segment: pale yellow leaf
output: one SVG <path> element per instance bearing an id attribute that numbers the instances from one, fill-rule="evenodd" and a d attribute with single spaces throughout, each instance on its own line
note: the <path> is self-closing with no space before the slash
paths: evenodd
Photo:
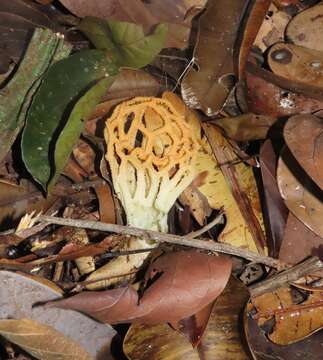
<path id="1" fill-rule="evenodd" d="M 71 359 L 84 360 L 90 360 L 93 358 L 81 346 L 59 332 L 48 326 L 43 325 L 35 321 L 27 319 L 23 319 L 19 320 L 0 320 L 0 334 L 9 341 L 17 345 L 36 358 L 43 360 L 67 360 Z"/>

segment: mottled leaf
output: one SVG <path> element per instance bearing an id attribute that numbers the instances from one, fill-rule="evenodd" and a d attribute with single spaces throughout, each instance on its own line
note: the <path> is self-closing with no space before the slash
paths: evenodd
<path id="1" fill-rule="evenodd" d="M 39 85 L 40 78 L 51 64 L 53 62 L 67 56 L 70 50 L 69 46 L 64 44 L 64 40 L 49 30 L 45 30 L 37 29 L 34 34 L 26 52 L 25 56 L 13 78 L 0 92 L 0 162 L 3 160 L 24 124 L 26 112 L 32 97 Z"/>
<path id="2" fill-rule="evenodd" d="M 251 300 L 251 304 L 248 304 L 248 312 L 253 311 L 253 318 L 256 318 L 259 326 L 264 326 L 271 320 L 275 320 L 273 327 L 267 335 L 272 342 L 282 345 L 287 345 L 302 339 L 319 330 L 323 327 L 323 292 L 318 291 L 310 292 L 305 300 L 301 298 L 301 294 L 293 294 L 291 288 L 286 287 L 275 290 L 256 297 Z"/>
<path id="3" fill-rule="evenodd" d="M 79 101 L 80 94 L 84 93 L 92 83 L 101 78 L 106 76 L 111 77 L 117 73 L 117 66 L 108 60 L 108 56 L 103 51 L 95 50 L 84 50 L 54 64 L 46 74 L 40 87 L 29 109 L 22 138 L 22 154 L 24 162 L 28 170 L 33 176 L 44 188 L 47 188 L 48 182 L 53 174 L 53 165 L 51 161 L 51 151 L 53 151 L 58 133 L 63 125 L 70 126 L 66 121 L 68 116 L 72 116 L 70 107 Z"/>

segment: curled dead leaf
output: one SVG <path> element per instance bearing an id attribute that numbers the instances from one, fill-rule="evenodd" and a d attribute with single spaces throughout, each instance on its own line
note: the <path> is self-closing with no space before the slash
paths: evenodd
<path id="1" fill-rule="evenodd" d="M 138 293 L 130 287 L 108 290 L 100 292 L 84 292 L 69 298 L 48 304 L 47 307 L 56 307 L 81 311 L 102 322 L 117 323 L 136 321 L 152 324 L 167 322 L 174 323 L 194 314 L 213 301 L 224 289 L 231 273 L 231 259 L 211 256 L 191 250 L 167 254 L 157 259 L 149 268 L 146 274 L 146 279 L 153 279 L 156 275 L 160 276 L 146 289 L 138 304 Z"/>

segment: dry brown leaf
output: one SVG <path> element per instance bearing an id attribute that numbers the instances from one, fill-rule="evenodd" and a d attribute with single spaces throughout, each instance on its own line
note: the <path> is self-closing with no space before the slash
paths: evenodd
<path id="1" fill-rule="evenodd" d="M 267 16 L 265 18 L 260 28 L 254 43 L 254 45 L 261 49 L 264 53 L 267 48 L 276 43 L 284 40 L 285 29 L 287 25 L 291 18 L 285 11 L 278 10 L 278 8 L 273 4 L 271 4 L 268 10 Z"/>
<path id="2" fill-rule="evenodd" d="M 304 88 L 299 89 L 298 93 L 288 90 L 290 85 L 292 82 L 283 78 L 284 82 L 284 86 L 277 85 L 273 81 L 274 74 L 253 66 L 247 66 L 247 72 L 246 76 L 247 84 L 247 99 L 249 110 L 257 114 L 268 115 L 275 117 L 279 117 L 288 116 L 300 113 L 313 113 L 322 109 L 323 109 L 323 100 L 312 97 L 303 91 Z M 267 75 L 272 76 L 269 79 Z M 280 79 L 279 79 L 282 84 L 281 77 Z M 314 90 L 312 87 L 310 91 Z"/>
<path id="3" fill-rule="evenodd" d="M 0 319 L 23 319 L 27 318 L 38 322 L 54 329 L 65 337 L 78 344 L 88 351 L 90 355 L 96 358 L 99 354 L 103 354 L 108 360 L 110 356 L 109 348 L 112 338 L 116 333 L 111 327 L 101 324 L 81 314 L 71 311 L 63 311 L 59 309 L 46 309 L 42 306 L 34 306 L 36 302 L 43 302 L 57 299 L 62 297 L 62 292 L 55 284 L 40 277 L 27 275 L 15 272 L 11 272 L 2 270 L 0 273 Z"/>
<path id="4" fill-rule="evenodd" d="M 201 109 L 206 115 L 211 116 L 216 114 L 221 110 L 228 95 L 233 86 L 232 75 L 234 73 L 232 55 L 234 43 L 239 25 L 239 22 L 244 6 L 248 1 L 222 0 L 210 0 L 206 10 L 200 18 L 200 24 L 199 33 L 193 55 L 194 62 L 198 69 L 191 67 L 181 83 L 181 92 L 184 102 L 191 108 Z"/>
<path id="5" fill-rule="evenodd" d="M 322 258 L 323 254 L 323 239 L 318 236 L 307 227 L 294 215 L 291 212 L 288 217 L 284 234 L 279 254 L 279 259 L 287 263 L 296 264 L 308 257 L 316 255 Z"/>
<path id="6" fill-rule="evenodd" d="M 306 338 L 295 343 L 284 346 L 278 345 L 269 340 L 265 333 L 257 324 L 257 322 L 250 317 L 244 316 L 246 338 L 253 360 L 271 360 L 275 359 L 284 360 L 300 360 L 304 359 L 309 360 L 322 360 L 322 336 L 321 332 L 317 332 Z"/>
<path id="7" fill-rule="evenodd" d="M 323 44 L 321 40 L 321 37 L 323 29 L 323 4 L 320 3 L 301 12 L 294 17 L 292 19 L 288 25 L 286 31 L 286 35 L 288 39 L 296 45 L 303 46 L 310 49 L 317 50 L 323 50 Z"/>
<path id="8" fill-rule="evenodd" d="M 248 312 L 256 310 L 256 314 L 251 316 L 257 319 L 259 326 L 265 326 L 266 322 L 274 319 L 275 321 L 272 332 L 268 334 L 270 340 L 277 344 L 286 345 L 293 343 L 304 338 L 317 331 L 323 327 L 323 292 L 310 292 L 305 301 L 296 300 L 292 292 L 291 288 L 281 288 L 275 291 L 261 295 L 251 300 L 251 304 L 248 304 Z"/>
<path id="9" fill-rule="evenodd" d="M 277 120 L 277 118 L 269 116 L 263 115 L 258 115 L 251 113 L 247 113 L 236 117 L 230 118 L 221 118 L 211 122 L 216 125 L 221 127 L 224 131 L 226 136 L 234 140 L 239 141 L 251 141 L 261 139 L 265 139 L 267 135 L 269 129 Z"/>
<path id="10" fill-rule="evenodd" d="M 209 174 L 205 181 L 205 185 L 201 186 L 199 189 L 207 198 L 212 208 L 219 208 L 223 206 L 227 220 L 227 223 L 218 240 L 232 244 L 231 245 L 243 247 L 262 253 L 266 252 L 263 225 L 263 221 L 259 196 L 255 179 L 251 168 L 242 162 L 230 144 L 216 127 L 206 123 L 203 128 L 209 141 L 210 145 L 207 142 L 203 152 L 199 152 L 197 162 L 197 166 L 200 172 L 207 170 Z"/>
<path id="11" fill-rule="evenodd" d="M 167 254 L 159 258 L 151 264 L 146 274 L 146 279 L 152 279 L 155 275 L 160 275 L 155 282 L 146 289 L 138 304 L 138 293 L 130 287 L 116 289 L 99 292 L 84 292 L 69 298 L 48 304 L 49 307 L 57 307 L 81 311 L 100 321 L 111 323 L 118 323 L 136 321 L 152 324 L 167 322 L 174 323 L 194 314 L 213 301 L 224 289 L 231 273 L 231 262 L 228 258 L 211 256 L 191 250 Z"/>
<path id="12" fill-rule="evenodd" d="M 274 73 L 283 77 L 289 80 L 293 80 L 303 82 L 310 85 L 321 87 L 323 87 L 323 52 L 306 48 L 291 44 L 283 43 L 278 43 L 272 46 L 268 54 L 268 62 L 271 69 Z"/>
<path id="13" fill-rule="evenodd" d="M 217 299 L 204 335 L 198 347 L 194 349 L 185 337 L 171 329 L 168 325 L 162 324 L 153 326 L 144 324 L 132 324 L 128 332 L 124 341 L 124 351 L 128 358 L 132 360 L 148 360 L 157 359 L 170 360 L 174 359 L 179 360 L 198 360 L 202 359 L 207 360 L 221 359 L 230 360 L 246 360 L 250 358 L 245 353 L 238 322 L 239 316 L 249 296 L 247 289 L 241 282 L 231 278 L 226 288 L 221 295 Z"/>
<path id="14" fill-rule="evenodd" d="M 307 173 L 316 183 L 323 190 L 323 119 L 310 115 L 297 115 L 290 118 L 284 128 L 284 137 L 288 147 L 292 154 Z"/>
<path id="15" fill-rule="evenodd" d="M 249 54 L 252 47 L 257 36 L 259 30 L 265 18 L 268 9 L 272 2 L 271 0 L 252 0 L 247 2 L 247 6 L 244 12 L 241 25 L 237 34 L 237 40 L 235 46 L 238 56 L 234 56 L 236 63 L 237 70 L 235 71 L 238 73 L 239 79 L 244 78 L 245 66 L 248 60 Z"/>
<path id="16" fill-rule="evenodd" d="M 61 3 L 73 13 L 79 17 L 90 16 L 94 16 L 102 18 L 111 19 L 130 22 L 143 25 L 146 30 L 150 30 L 155 25 L 163 22 L 168 24 L 168 34 L 166 47 L 171 47 L 186 48 L 188 45 L 192 18 L 205 7 L 206 0 L 152 0 L 148 2 L 143 2 L 139 0 L 90 0 L 60 0 Z"/>
<path id="17" fill-rule="evenodd" d="M 92 358 L 86 350 L 70 339 L 64 336 L 59 332 L 48 326 L 39 323 L 33 320 L 25 319 L 19 320 L 0 320 L 0 334 L 11 342 L 17 345 L 36 358 L 42 360 L 57 360 L 58 358 L 62 360 L 76 359 L 85 360 L 91 360 Z"/>
<path id="18" fill-rule="evenodd" d="M 287 207 L 294 215 L 319 236 L 323 237 L 323 224 L 322 219 L 323 207 L 321 190 L 317 188 L 302 170 L 296 162 L 291 156 L 286 147 L 278 161 L 277 176 L 278 187 Z"/>
<path id="19" fill-rule="evenodd" d="M 103 222 L 115 224 L 116 222 L 115 204 L 111 189 L 108 183 L 103 183 L 103 184 L 95 187 L 94 189 L 96 193 L 98 199 L 99 205 L 100 221 Z"/>

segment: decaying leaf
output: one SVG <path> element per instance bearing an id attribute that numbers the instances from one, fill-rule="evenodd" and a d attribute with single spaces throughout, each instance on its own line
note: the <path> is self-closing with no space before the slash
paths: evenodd
<path id="1" fill-rule="evenodd" d="M 15 0 L 2 0 L 0 4 L 0 47 L 1 51 L 0 58 L 0 73 L 6 73 L 10 66 L 10 62 L 12 61 L 16 64 L 18 63 L 25 51 L 32 35 L 33 30 L 37 27 L 48 28 L 56 32 L 62 31 L 62 29 L 44 10 L 31 1 Z"/>
<path id="2" fill-rule="evenodd" d="M 279 43 L 271 47 L 268 56 L 268 62 L 271 69 L 274 73 L 283 77 L 289 80 L 299 81 L 314 86 L 323 87 L 323 52 L 306 48 L 291 44 L 283 43 Z"/>
<path id="3" fill-rule="evenodd" d="M 181 85 L 181 92 L 184 102 L 191 108 L 201 109 L 206 115 L 211 116 L 216 114 L 221 110 L 228 95 L 233 86 L 232 76 L 234 72 L 232 58 L 233 48 L 239 24 L 239 21 L 246 1 L 209 0 L 206 11 L 200 18 L 199 33 L 194 51 L 193 59 L 197 69 L 192 66 L 184 78 Z"/>
<path id="4" fill-rule="evenodd" d="M 322 194 L 322 190 L 318 188 L 304 172 L 290 155 L 290 153 L 285 149 L 282 153 L 278 161 L 277 176 L 278 187 L 287 207 L 294 215 L 319 236 L 323 237 L 323 224 L 321 215 L 323 211 Z"/>
<path id="5" fill-rule="evenodd" d="M 322 163 L 323 155 L 323 119 L 310 115 L 297 115 L 290 118 L 284 128 L 284 137 L 290 151 L 309 176 L 313 179 L 320 188 L 323 189 L 323 161 Z"/>
<path id="6" fill-rule="evenodd" d="M 235 45 L 237 47 L 236 52 L 238 52 L 238 55 L 235 60 L 237 65 L 237 72 L 240 79 L 244 77 L 245 66 L 248 60 L 249 53 L 252 47 L 257 36 L 259 30 L 265 18 L 268 9 L 272 2 L 271 0 L 251 0 L 246 3 L 247 6 L 243 16 L 242 23 L 239 29 L 238 33 L 237 42 Z"/>
<path id="7" fill-rule="evenodd" d="M 317 235 L 313 232 L 299 220 L 294 214 L 290 213 L 288 217 L 280 250 L 279 255 L 279 259 L 287 263 L 296 264 L 300 262 L 306 258 L 315 255 L 321 258 L 323 255 L 322 243 L 323 244 L 322 238 Z"/>
<path id="8" fill-rule="evenodd" d="M 271 140 L 266 140 L 262 146 L 260 151 L 260 155 L 259 159 L 264 191 L 264 202 L 265 206 L 263 207 L 265 224 L 267 225 L 266 229 L 268 234 L 267 239 L 267 245 L 271 256 L 277 257 L 283 241 L 285 227 L 288 215 L 288 210 L 284 203 L 283 199 L 281 197 L 277 183 L 276 176 L 276 171 L 278 158 L 274 150 L 273 144 Z M 291 262 L 286 260 L 287 263 Z"/>
<path id="9" fill-rule="evenodd" d="M 167 24 L 168 28 L 167 43 L 167 47 L 187 48 L 188 44 L 192 18 L 204 8 L 207 0 L 167 0 L 154 0 L 147 2 L 143 2 L 139 0 L 133 0 L 130 2 L 126 0 L 93 0 L 90 2 L 86 0 L 60 0 L 70 11 L 80 17 L 91 16 L 107 19 L 132 22 L 143 26 L 146 32 L 151 30 L 157 24 L 162 22 Z"/>
<path id="10" fill-rule="evenodd" d="M 217 128 L 206 123 L 203 127 L 210 145 L 205 141 L 204 150 L 199 152 L 197 162 L 198 172 L 207 171 L 209 172 L 204 184 L 199 189 L 207 198 L 211 207 L 216 208 L 224 207 L 227 223 L 218 240 L 232 244 L 231 245 L 243 247 L 262 253 L 266 251 L 264 248 L 265 244 L 264 240 L 263 223 L 259 197 L 255 180 L 252 169 L 241 161 L 234 151 L 232 147 Z"/>
<path id="11" fill-rule="evenodd" d="M 205 333 L 200 342 L 198 348 L 193 348 L 186 338 L 165 324 L 161 324 L 152 326 L 145 324 L 132 324 L 126 336 L 124 343 L 124 351 L 129 359 L 134 360 L 140 359 L 143 360 L 160 359 L 169 360 L 173 359 L 180 360 L 199 360 L 202 358 L 206 360 L 222 359 L 229 360 L 245 360 L 249 359 L 248 355 L 244 352 L 244 348 L 238 323 L 239 316 L 249 296 L 246 287 L 240 282 L 231 278 L 226 288 L 218 298 L 215 304 L 208 324 Z"/>
<path id="12" fill-rule="evenodd" d="M 113 289 L 100 292 L 84 292 L 69 298 L 48 304 L 49 307 L 56 307 L 81 311 L 100 321 L 110 323 L 118 323 L 135 321 L 153 324 L 164 322 L 175 323 L 194 314 L 213 301 L 224 289 L 231 273 L 231 259 L 211 256 L 191 250 L 166 254 L 151 264 L 146 274 L 146 280 L 153 279 L 158 276 L 157 280 L 146 289 L 140 300 L 138 298 L 138 293 L 131 287 Z"/>
<path id="13" fill-rule="evenodd" d="M 37 303 L 57 299 L 62 297 L 62 291 L 55 284 L 40 277 L 20 274 L 22 273 L 12 272 L 2 270 L 0 273 L 0 284 L 1 288 L 0 297 L 0 319 L 14 319 L 18 320 L 27 319 L 34 320 L 44 325 L 43 326 L 50 327 L 72 341 L 79 344 L 94 358 L 102 354 L 109 358 L 110 354 L 109 348 L 111 340 L 116 332 L 110 327 L 99 323 L 81 314 L 71 311 L 63 311 L 59 309 L 46 309 L 42 306 L 33 306 Z M 47 333 L 44 346 L 48 338 L 51 340 L 55 350 L 60 350 L 51 339 Z M 26 337 L 26 342 L 30 341 Z M 43 334 L 40 331 L 39 335 Z M 48 347 L 52 344 L 47 344 Z"/>
<path id="14" fill-rule="evenodd" d="M 255 47 L 256 46 L 264 52 L 265 52 L 267 48 L 276 43 L 284 40 L 285 29 L 291 18 L 291 16 L 284 11 L 279 10 L 276 6 L 272 3 L 269 8 L 266 16 L 262 23 L 254 43 Z"/>
<path id="15" fill-rule="evenodd" d="M 301 12 L 294 17 L 287 26 L 286 33 L 287 38 L 296 45 L 303 46 L 310 49 L 317 50 L 323 50 L 323 45 L 321 40 L 321 36 L 323 29 L 323 4 L 320 3 Z"/>
<path id="16" fill-rule="evenodd" d="M 258 115 L 251 113 L 247 113 L 236 117 L 230 118 L 221 118 L 211 122 L 216 125 L 221 127 L 224 131 L 226 136 L 234 140 L 239 141 L 250 141 L 262 139 L 266 139 L 268 129 L 278 120 L 274 117 L 263 115 Z"/>
<path id="17" fill-rule="evenodd" d="M 313 113 L 322 109 L 323 109 L 323 98 L 319 99 L 319 96 L 316 98 L 304 91 L 304 85 L 299 88 L 297 93 L 289 89 L 292 82 L 283 78 L 280 78 L 279 84 L 275 83 L 274 74 L 254 66 L 249 66 L 248 62 L 246 78 L 247 84 L 247 99 L 249 110 L 257 114 L 268 115 L 275 117 L 279 117 L 288 116 L 300 113 Z M 317 90 L 312 87 L 310 91 Z M 317 92 L 314 94 L 319 95 Z"/>
<path id="18" fill-rule="evenodd" d="M 300 360 L 304 359 L 313 360 L 321 360 L 322 355 L 321 351 L 322 347 L 322 333 L 318 332 L 295 343 L 290 344 L 287 346 L 278 345 L 269 340 L 264 331 L 257 325 L 257 321 L 251 318 L 252 317 L 244 317 L 246 338 L 253 360 L 273 360 L 273 357 L 282 360 Z"/>
<path id="19" fill-rule="evenodd" d="M 272 292 L 261 295 L 255 298 L 251 299 L 251 304 L 248 304 L 248 311 L 256 310 L 256 314 L 252 316 L 257 319 L 259 326 L 265 326 L 266 322 L 274 319 L 275 321 L 272 329 L 268 336 L 270 340 L 277 344 L 283 345 L 287 345 L 302 339 L 317 331 L 323 327 L 323 292 L 318 291 L 310 292 L 306 300 L 300 301 L 293 292 L 291 288 L 280 288 Z"/>
<path id="20" fill-rule="evenodd" d="M 90 360 L 91 358 L 87 351 L 79 346 L 79 345 L 48 326 L 40 324 L 34 320 L 24 319 L 19 320 L 0 320 L 0 334 L 11 342 L 19 346 L 36 358 L 42 360 L 68 359 L 75 358 L 82 360 Z"/>

